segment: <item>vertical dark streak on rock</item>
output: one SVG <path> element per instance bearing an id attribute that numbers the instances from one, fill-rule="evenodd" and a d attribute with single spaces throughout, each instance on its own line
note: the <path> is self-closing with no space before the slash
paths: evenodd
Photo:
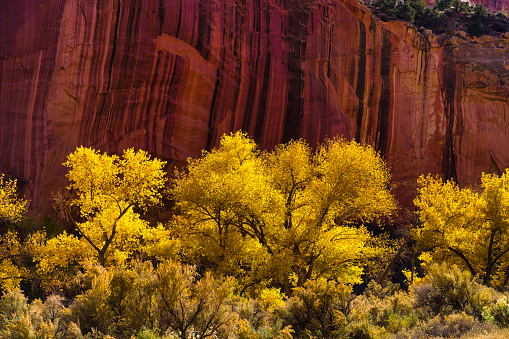
<path id="1" fill-rule="evenodd" d="M 265 18 L 265 24 L 266 32 L 265 32 L 267 41 L 266 50 L 265 66 L 263 78 L 263 83 L 260 95 L 260 103 L 257 116 L 254 139 L 257 144 L 261 144 L 261 140 L 266 113 L 268 96 L 269 85 L 270 81 L 271 61 L 271 43 L 270 20 L 271 13 L 270 10 L 270 5 L 266 3 Z M 262 13 L 260 13 L 260 22 L 262 19 Z"/>
<path id="2" fill-rule="evenodd" d="M 253 22 L 254 28 L 254 34 L 251 34 L 250 37 L 249 46 L 254 46 L 256 37 L 258 38 L 256 43 L 257 48 L 253 48 L 251 52 L 251 60 L 253 60 L 253 54 L 256 53 L 256 56 L 254 57 L 254 61 L 250 63 L 250 72 L 252 76 L 257 77 L 258 72 L 260 60 L 260 55 L 259 50 L 261 49 L 260 42 L 260 33 L 259 20 L 255 19 L 260 15 L 261 10 L 259 0 L 256 8 L 256 0 L 253 3 L 255 8 L 252 14 L 254 18 Z M 248 94 L 246 104 L 244 107 L 244 117 L 242 127 L 242 131 L 248 132 L 251 126 L 250 125 L 252 118 L 253 113 L 253 108 L 256 103 L 257 89 L 257 82 L 256 78 L 255 79 L 251 78 L 249 82 Z M 255 9 L 258 7 L 258 11 Z"/>
<path id="3" fill-rule="evenodd" d="M 391 105 L 390 71 L 391 67 L 391 44 L 389 34 L 391 33 L 384 31 L 382 40 L 381 63 L 381 71 L 382 85 L 381 96 L 379 106 L 376 138 L 375 149 L 383 156 L 385 156 L 387 148 L 388 138 L 389 116 Z"/>
<path id="4" fill-rule="evenodd" d="M 288 15 L 290 20 L 289 25 L 290 29 L 289 40 L 290 49 L 288 57 L 288 62 L 289 84 L 287 108 L 285 116 L 282 142 L 285 143 L 293 139 L 298 139 L 300 136 L 301 124 L 303 112 L 303 103 L 304 73 L 302 67 L 302 60 L 306 52 L 306 43 L 308 31 L 307 28 L 309 14 L 306 8 L 297 8 Z"/>
<path id="5" fill-rule="evenodd" d="M 98 103 L 97 107 L 92 107 L 95 105 L 89 105 L 85 106 L 83 118 L 79 128 L 79 134 L 78 143 L 86 146 L 90 146 L 90 140 L 96 140 L 97 135 L 96 120 L 101 114 L 104 108 L 104 97 L 99 93 L 95 87 L 88 87 L 85 96 L 85 102 L 93 102 L 98 99 Z M 96 4 L 95 12 L 96 18 L 91 22 L 95 21 L 95 26 L 93 30 L 96 35 L 99 30 L 100 16 L 101 10 L 100 6 L 102 2 L 98 0 Z M 100 67 L 93 67 L 92 77 L 97 80 L 99 77 Z M 92 40 L 94 44 L 90 47 L 92 51 L 95 51 L 95 44 L 97 36 Z M 101 58 L 98 53 L 94 58 Z"/>
<path id="6" fill-rule="evenodd" d="M 242 67 L 243 63 L 242 56 L 242 35 L 244 26 L 245 16 L 245 3 L 241 4 L 238 0 L 236 0 L 235 21 L 234 34 L 235 38 L 233 48 L 233 52 L 235 59 L 236 64 L 234 77 L 235 91 L 234 98 L 237 100 L 234 108 L 236 111 L 237 103 L 240 98 L 240 87 L 242 75 Z M 233 131 L 235 123 L 235 116 L 230 121 L 229 130 Z"/>
<path id="7" fill-rule="evenodd" d="M 134 24 L 135 13 L 137 12 L 139 15 L 139 11 L 135 9 L 130 9 L 128 18 L 127 27 L 127 33 L 123 56 L 121 64 L 124 66 L 124 72 L 120 75 L 120 79 L 119 83 L 122 84 L 124 83 L 123 79 L 132 69 L 129 64 L 131 47 L 132 30 L 138 26 Z M 134 46 L 138 45 L 135 42 Z"/>
<path id="8" fill-rule="evenodd" d="M 159 0 L 158 9 L 159 30 L 159 34 L 160 36 L 163 32 L 163 28 L 165 20 L 165 15 L 166 13 L 164 5 L 164 0 Z"/>
<path id="9" fill-rule="evenodd" d="M 201 0 L 198 4 L 199 9 L 198 20 L 198 37 L 196 45 L 196 49 L 204 59 L 208 59 L 209 50 L 210 46 L 209 47 L 210 31 L 210 22 L 207 16 L 208 12 Z"/>
<path id="10" fill-rule="evenodd" d="M 430 47 L 427 39 L 423 39 L 422 49 L 421 68 L 421 72 L 419 77 L 422 84 L 422 87 L 424 91 L 424 97 L 422 101 L 421 107 L 422 115 L 422 123 L 426 118 L 426 104 L 427 102 L 426 97 L 429 89 L 427 85 L 428 81 L 428 76 L 429 58 L 430 56 L 429 51 Z M 421 150 L 424 143 L 424 128 L 422 125 L 419 129 L 419 146 Z M 424 63 L 422 66 L 422 61 Z"/>
<path id="11" fill-rule="evenodd" d="M 110 91 L 113 73 L 113 66 L 115 59 L 116 54 L 117 52 L 117 48 L 118 30 L 120 22 L 121 4 L 121 0 L 117 0 L 117 10 L 113 38 L 112 49 L 112 53 L 110 61 L 108 68 L 109 71 L 108 84 L 106 92 Z"/>
<path id="12" fill-rule="evenodd" d="M 179 13 L 177 28 L 176 35 L 177 39 L 179 36 L 182 20 L 183 10 L 183 0 L 180 0 Z"/>
<path id="13" fill-rule="evenodd" d="M 327 73 L 327 77 L 330 77 L 331 71 L 331 60 L 332 48 L 334 37 L 334 24 L 332 23 L 330 28 L 329 35 L 329 41 L 328 56 Z"/>
<path id="14" fill-rule="evenodd" d="M 152 107 L 154 103 L 155 98 L 159 97 L 154 94 L 158 89 L 155 85 L 158 79 L 158 72 L 159 66 L 161 62 L 161 53 L 159 50 L 158 53 L 155 71 L 152 82 L 147 86 L 147 90 L 148 94 L 145 112 L 145 115 L 140 117 L 140 125 L 143 121 L 144 125 L 145 135 L 145 150 L 149 152 L 155 152 L 157 148 L 155 141 L 152 137 L 154 134 L 155 117 L 150 113 Z M 169 62 L 167 58 L 164 58 L 166 62 L 161 69 L 166 70 L 166 64 Z"/>
<path id="15" fill-rule="evenodd" d="M 175 156 L 170 153 L 173 148 L 172 145 L 172 137 L 179 107 L 177 105 L 178 98 L 172 99 L 170 94 L 177 94 L 179 91 L 172 91 L 172 89 L 178 87 L 179 76 L 178 72 L 182 72 L 182 65 L 179 65 L 180 61 L 180 57 L 176 56 L 173 62 L 173 67 L 172 71 L 168 73 L 171 78 L 168 93 L 169 91 L 168 105 L 166 113 L 165 126 L 163 131 L 163 135 L 162 156 L 168 158 L 172 158 Z M 157 64 L 156 67 L 157 70 Z"/>
<path id="16" fill-rule="evenodd" d="M 363 22 L 359 19 L 359 35 L 359 59 L 357 77 L 356 96 L 358 99 L 358 107 L 356 121 L 355 141 L 361 142 L 361 133 L 363 117 L 364 107 L 364 97 L 366 77 L 366 28 Z"/>
<path id="17" fill-rule="evenodd" d="M 144 127 L 146 128 L 148 123 L 147 118 L 150 114 L 149 111 L 153 100 L 155 87 L 155 83 L 157 82 L 158 76 L 158 72 L 160 65 L 162 61 L 161 59 L 166 59 L 164 54 L 158 50 L 156 58 L 156 64 L 154 69 L 155 71 L 153 75 L 152 80 L 148 83 L 146 88 L 147 94 L 145 99 L 147 107 L 145 110 L 145 116 L 140 117 L 140 119 L 136 128 L 137 129 Z M 163 71 L 167 67 L 163 65 Z M 146 126 L 142 126 L 143 123 Z"/>
<path id="18" fill-rule="evenodd" d="M 220 83 L 222 78 L 221 75 L 223 71 L 223 61 L 224 57 L 223 57 L 217 68 L 216 79 L 212 100 L 210 109 L 208 127 L 206 150 L 210 150 L 212 146 L 212 141 L 215 134 L 217 133 L 215 124 L 216 116 L 216 106 L 218 98 L 218 94 L 220 87 Z M 224 55 L 223 53 L 220 54 Z"/>
<path id="19" fill-rule="evenodd" d="M 442 172 L 444 176 L 444 179 L 452 179 L 457 182 L 456 162 L 454 150 L 454 132 L 455 117 L 461 112 L 455 112 L 456 73 L 456 65 L 451 62 L 453 57 L 451 48 L 446 48 L 444 52 L 444 60 L 448 60 L 444 66 L 444 86 L 443 91 L 445 91 L 444 100 L 446 119 L 445 142 L 443 152 Z"/>

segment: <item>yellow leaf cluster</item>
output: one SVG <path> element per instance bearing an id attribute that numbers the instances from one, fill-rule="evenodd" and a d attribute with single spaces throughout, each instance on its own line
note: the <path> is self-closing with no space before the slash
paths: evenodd
<path id="1" fill-rule="evenodd" d="M 18 198 L 16 194 L 16 180 L 6 179 L 4 174 L 0 174 L 0 222 L 9 222 L 14 223 L 20 221 L 25 214 L 28 203 L 26 200 Z"/>

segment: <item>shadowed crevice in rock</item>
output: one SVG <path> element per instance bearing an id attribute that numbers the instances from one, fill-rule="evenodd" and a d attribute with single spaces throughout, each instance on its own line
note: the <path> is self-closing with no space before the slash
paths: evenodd
<path id="1" fill-rule="evenodd" d="M 456 157 L 454 147 L 454 141 L 456 133 L 455 124 L 456 115 L 462 112 L 455 112 L 455 107 L 456 85 L 457 81 L 456 66 L 453 62 L 453 50 L 446 48 L 444 58 L 446 62 L 444 69 L 444 100 L 446 125 L 445 130 L 445 136 L 443 152 L 443 159 L 442 172 L 445 179 L 451 179 L 457 181 L 458 179 L 456 171 Z"/>
<path id="2" fill-rule="evenodd" d="M 297 139 L 300 137 L 303 103 L 304 73 L 302 69 L 302 59 L 306 53 L 306 40 L 308 32 L 307 25 L 309 17 L 308 11 L 303 7 L 298 7 L 296 10 L 291 12 L 289 18 L 289 36 L 288 36 L 290 48 L 288 52 L 288 69 L 289 73 L 288 90 L 288 97 L 285 115 L 283 131 L 282 143 L 286 143 L 293 139 Z"/>
<path id="3" fill-rule="evenodd" d="M 265 20 L 264 26 L 265 28 L 265 33 L 267 41 L 266 44 L 266 52 L 264 64 L 265 65 L 263 75 L 263 84 L 261 89 L 260 98 L 260 103 L 258 111 L 257 116 L 255 127 L 254 139 L 256 143 L 261 144 L 262 140 L 261 141 L 265 120 L 265 115 L 268 105 L 269 86 L 271 75 L 271 68 L 272 56 L 271 51 L 272 47 L 271 43 L 270 18 L 270 12 L 267 8 L 265 11 L 260 10 L 260 20 Z"/>
<path id="4" fill-rule="evenodd" d="M 375 149 L 383 156 L 387 155 L 386 154 L 388 142 L 389 124 L 389 117 L 391 106 L 391 80 L 390 76 L 391 70 L 391 43 L 389 33 L 385 32 L 384 31 L 382 41 L 380 73 L 382 83 L 382 87 L 379 105 L 378 117 Z"/>
<path id="5" fill-rule="evenodd" d="M 364 97 L 366 77 L 366 28 L 363 22 L 359 19 L 359 28 L 360 32 L 359 39 L 359 59 L 357 77 L 358 77 L 357 81 L 356 96 L 359 100 L 356 120 L 356 124 L 355 139 L 357 142 L 361 142 L 361 134 L 363 118 L 364 108 Z"/>

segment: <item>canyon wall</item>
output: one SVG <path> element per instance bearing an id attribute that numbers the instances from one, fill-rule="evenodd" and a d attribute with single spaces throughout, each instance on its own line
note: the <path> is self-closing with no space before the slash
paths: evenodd
<path id="1" fill-rule="evenodd" d="M 144 149 L 156 156 L 170 160 L 169 167 L 216 145 L 223 133 L 241 129 L 246 131 L 265 149 L 294 138 L 304 137 L 313 147 L 328 137 L 342 136 L 372 145 L 385 157 L 392 172 L 394 191 L 405 205 L 410 203 L 415 191 L 415 180 L 422 173 L 443 174 L 465 185 L 478 179 L 482 171 L 499 173 L 509 166 L 509 138 L 506 115 L 509 111 L 509 39 L 484 37 L 471 40 L 461 34 L 447 39 L 425 32 L 421 34 L 411 25 L 401 22 L 382 22 L 372 16 L 365 6 L 354 0 L 39 0 L 0 2 L 0 111 L 0 171 L 18 179 L 22 190 L 31 201 L 32 211 L 43 213 L 50 211 L 50 192 L 66 185 L 64 159 L 80 144 L 112 153 L 131 147 Z"/>

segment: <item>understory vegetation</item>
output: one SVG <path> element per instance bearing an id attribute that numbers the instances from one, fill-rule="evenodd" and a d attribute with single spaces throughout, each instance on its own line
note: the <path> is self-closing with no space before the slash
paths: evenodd
<path id="1" fill-rule="evenodd" d="M 463 31 L 472 36 L 478 37 L 484 35 L 498 36 L 509 31 L 509 18 L 506 13 L 489 11 L 481 4 L 477 4 L 472 7 L 468 1 L 454 0 L 438 0 L 435 5 L 431 8 L 422 0 L 375 0 L 370 3 L 369 7 L 375 15 L 384 21 L 395 20 L 402 20 L 412 23 L 421 30 L 427 29 L 431 30 L 436 34 L 444 34 L 451 35 L 455 31 Z"/>
<path id="2" fill-rule="evenodd" d="M 223 136 L 218 148 L 189 161 L 169 178 L 164 169 L 166 164 L 143 151 L 125 150 L 122 155 L 110 155 L 82 146 L 67 157 L 69 187 L 52 195 L 56 215 L 40 219 L 27 217 L 28 202 L 16 195 L 16 180 L 0 176 L 0 288 L 0 338 L 133 338 L 137 339 L 192 338 L 418 338 L 474 336 L 489 333 L 506 333 L 509 321 L 509 174 L 482 174 L 479 185 L 466 188 L 432 175 L 419 177 L 414 213 L 403 214 L 390 190 L 390 174 L 384 161 L 371 147 L 342 139 L 329 140 L 314 150 L 303 140 L 293 141 L 264 152 L 243 132 Z M 163 210 L 167 221 L 158 223 L 156 216 Z"/>

